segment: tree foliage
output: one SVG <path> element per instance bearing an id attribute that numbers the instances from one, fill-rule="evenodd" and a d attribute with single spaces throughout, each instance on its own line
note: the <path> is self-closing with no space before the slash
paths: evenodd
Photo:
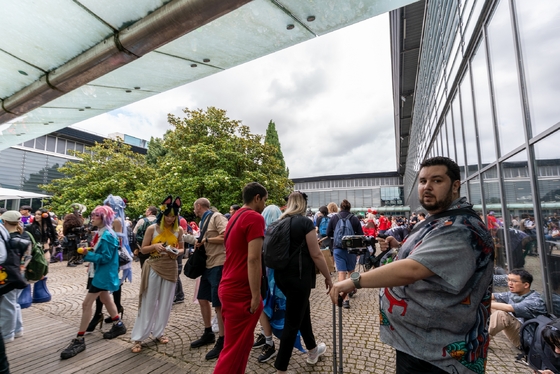
<path id="1" fill-rule="evenodd" d="M 128 214 L 134 216 L 141 214 L 145 211 L 144 199 L 145 191 L 153 175 L 152 169 L 147 165 L 145 156 L 131 151 L 131 147 L 119 140 L 106 139 L 103 143 L 97 143 L 91 147 L 86 147 L 86 152 L 74 152 L 75 156 L 80 158 L 80 161 L 69 161 L 57 170 L 66 177 L 54 180 L 49 184 L 39 186 L 53 196 L 49 205 L 55 212 L 71 212 L 70 204 L 75 203 L 82 203 L 91 211 L 95 206 L 100 205 L 109 194 L 117 195 L 127 199 L 129 203 L 127 209 Z"/>
<path id="2" fill-rule="evenodd" d="M 192 211 L 194 202 L 197 198 L 205 197 L 222 212 L 228 210 L 231 204 L 242 204 L 242 189 L 246 183 L 256 181 L 264 185 L 269 193 L 269 202 L 284 205 L 283 197 L 287 195 L 293 183 L 280 171 L 285 170 L 275 156 L 276 148 L 264 142 L 261 135 L 251 134 L 250 129 L 239 121 L 228 118 L 224 110 L 210 107 L 205 111 L 184 109 L 185 117 L 181 118 L 169 114 L 168 120 L 174 129 L 165 134 L 162 143 L 167 152 L 157 163 L 157 175 L 145 197 L 152 202 L 158 202 L 169 194 L 181 196 L 183 203 L 183 211 Z"/>
<path id="3" fill-rule="evenodd" d="M 49 207 L 60 213 L 71 211 L 70 205 L 77 202 L 86 205 L 90 211 L 110 194 L 118 195 L 128 200 L 127 215 L 134 216 L 142 215 L 148 205 L 158 205 L 167 195 L 180 196 L 183 203 L 182 214 L 192 213 L 194 200 L 204 196 L 222 212 L 228 211 L 231 204 L 242 204 L 242 190 L 246 183 L 256 181 L 264 185 L 269 193 L 269 202 L 282 206 L 294 184 L 288 179 L 282 153 L 278 158 L 279 144 L 273 122 L 270 140 L 276 138 L 276 142 L 266 142 L 261 135 L 252 134 L 249 128 L 239 121 L 228 118 L 225 111 L 210 106 L 206 111 L 184 109 L 185 118 L 168 115 L 168 120 L 173 129 L 167 132 L 163 138 L 151 138 L 147 156 L 132 152 L 130 146 L 119 140 L 107 140 L 92 147 L 87 147 L 85 153 L 74 152 L 81 160 L 68 162 L 57 170 L 66 177 L 53 180 L 50 184 L 39 186 L 53 196 Z"/>
<path id="4" fill-rule="evenodd" d="M 289 172 L 286 167 L 283 154 L 281 150 L 281 146 L 274 122 L 271 119 L 266 130 L 265 140 L 265 144 L 275 147 L 274 157 L 278 160 L 282 171 L 279 170 L 279 172 L 284 172 L 287 178 Z"/>
<path id="5" fill-rule="evenodd" d="M 163 145 L 163 139 L 151 137 L 150 141 L 148 143 L 148 148 L 146 156 L 146 160 L 149 165 L 154 166 L 156 165 L 159 159 L 166 155 L 167 151 Z"/>

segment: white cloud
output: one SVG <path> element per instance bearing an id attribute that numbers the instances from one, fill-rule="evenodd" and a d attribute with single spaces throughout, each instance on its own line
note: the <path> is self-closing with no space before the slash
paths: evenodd
<path id="1" fill-rule="evenodd" d="M 240 120 L 255 133 L 264 134 L 270 119 L 275 122 L 287 166 L 291 177 L 297 177 L 396 170 L 395 144 L 391 82 L 390 52 L 388 15 L 385 14 L 244 64 L 228 70 L 99 116 L 74 126 L 103 135 L 117 131 L 141 138 L 161 137 L 168 128 L 167 113 L 181 116 L 184 107 L 192 109 L 214 106 L 226 110 L 230 118 Z"/>

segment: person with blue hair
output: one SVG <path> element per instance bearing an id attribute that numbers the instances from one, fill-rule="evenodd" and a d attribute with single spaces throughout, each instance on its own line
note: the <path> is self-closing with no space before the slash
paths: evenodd
<path id="1" fill-rule="evenodd" d="M 268 296 L 264 301 L 264 308 L 259 319 L 261 327 L 261 332 L 253 345 L 253 348 L 258 348 L 262 347 L 262 352 L 258 359 L 261 363 L 266 362 L 277 355 L 273 339 L 272 340 L 273 330 L 269 318 L 273 317 L 275 302 L 275 298 L 283 298 L 285 301 L 285 297 L 280 290 L 275 287 L 274 276 L 274 270 L 266 267 L 267 277 L 269 284 L 269 291 Z M 268 226 L 279 218 L 282 213 L 279 207 L 275 205 L 267 205 L 263 211 L 262 215 L 265 221 L 265 231 Z M 273 292 L 277 289 L 277 293 Z"/>

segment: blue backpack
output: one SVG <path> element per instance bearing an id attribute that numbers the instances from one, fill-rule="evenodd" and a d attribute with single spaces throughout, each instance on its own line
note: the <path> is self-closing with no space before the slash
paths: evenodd
<path id="1" fill-rule="evenodd" d="M 355 234 L 351 222 L 349 222 L 353 214 L 349 214 L 346 218 L 342 218 L 339 213 L 337 215 L 339 219 L 334 230 L 334 248 L 342 248 L 342 238 L 345 236 L 351 236 Z"/>
<path id="2" fill-rule="evenodd" d="M 326 236 L 327 232 L 328 225 L 330 221 L 330 217 L 328 216 L 323 216 L 319 225 L 319 233 L 322 237 Z"/>

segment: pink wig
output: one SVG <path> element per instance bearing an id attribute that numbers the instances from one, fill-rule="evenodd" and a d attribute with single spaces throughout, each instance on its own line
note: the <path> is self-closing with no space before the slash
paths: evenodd
<path id="1" fill-rule="evenodd" d="M 97 206 L 92 212 L 92 214 L 100 214 L 103 221 L 104 226 L 111 231 L 113 231 L 112 228 L 112 224 L 115 217 L 115 214 L 113 210 L 110 206 L 102 205 L 104 206 Z"/>

